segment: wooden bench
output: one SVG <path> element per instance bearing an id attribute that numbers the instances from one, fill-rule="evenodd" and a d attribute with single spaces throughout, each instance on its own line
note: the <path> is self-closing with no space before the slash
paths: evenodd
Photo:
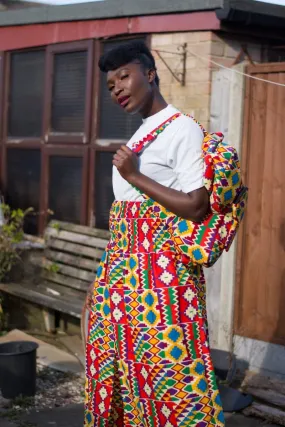
<path id="1" fill-rule="evenodd" d="M 47 228 L 45 234 L 45 245 L 43 263 L 38 283 L 34 283 L 25 281 L 22 283 L 0 283 L 0 291 L 33 303 L 35 303 L 43 308 L 45 322 L 47 330 L 51 329 L 50 323 L 54 316 L 55 312 L 64 313 L 80 319 L 86 296 L 87 289 L 94 280 L 99 263 L 109 238 L 109 232 L 105 230 L 101 230 L 69 223 L 56 221 L 52 221 Z"/>

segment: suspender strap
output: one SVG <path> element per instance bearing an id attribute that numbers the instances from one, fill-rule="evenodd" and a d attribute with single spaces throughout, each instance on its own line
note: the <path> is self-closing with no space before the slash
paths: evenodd
<path id="1" fill-rule="evenodd" d="M 145 137 L 139 141 L 133 143 L 132 146 L 132 151 L 137 154 L 140 154 L 144 149 L 144 148 L 155 140 L 159 134 L 163 132 L 166 128 L 168 126 L 175 120 L 179 117 L 183 115 L 180 112 L 175 114 L 168 119 L 167 120 L 157 127 Z M 207 135 L 206 131 L 200 123 L 193 117 L 189 115 L 185 114 L 185 116 L 190 118 L 199 125 L 205 137 Z"/>
<path id="2" fill-rule="evenodd" d="M 154 141 L 160 133 L 162 133 L 166 127 L 170 125 L 174 120 L 181 116 L 181 113 L 176 113 L 176 114 L 172 116 L 151 132 L 145 137 L 141 140 L 137 142 L 134 142 L 132 146 L 132 151 L 136 153 L 137 154 L 141 153 L 146 146 Z"/>

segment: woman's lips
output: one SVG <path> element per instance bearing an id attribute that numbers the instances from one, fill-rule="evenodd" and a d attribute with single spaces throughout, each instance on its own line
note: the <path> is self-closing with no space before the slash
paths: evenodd
<path id="1" fill-rule="evenodd" d="M 130 96 L 126 96 L 119 98 L 118 101 L 121 107 L 123 107 L 123 108 L 127 106 L 128 102 L 129 102 Z"/>

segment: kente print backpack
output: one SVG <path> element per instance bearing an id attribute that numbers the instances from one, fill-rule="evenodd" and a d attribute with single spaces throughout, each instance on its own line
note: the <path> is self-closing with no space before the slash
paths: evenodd
<path id="1" fill-rule="evenodd" d="M 248 193 L 248 189 L 243 185 L 241 177 L 240 163 L 236 149 L 223 141 L 224 137 L 222 133 L 217 133 L 209 134 L 192 116 L 186 115 L 199 125 L 203 132 L 204 136 L 204 140 L 202 146 L 202 155 L 204 162 L 204 184 L 210 195 L 210 200 L 211 212 L 206 219 L 199 223 L 197 223 L 174 216 L 168 221 L 169 231 L 178 251 L 190 258 L 192 262 L 209 267 L 214 264 L 224 251 L 228 251 L 237 232 L 244 215 Z M 180 112 L 171 117 L 165 122 L 155 129 L 142 140 L 133 144 L 132 149 L 134 152 L 139 154 L 149 143 L 153 142 L 160 133 L 177 118 L 181 116 Z M 161 215 L 165 215 L 162 210 Z"/>

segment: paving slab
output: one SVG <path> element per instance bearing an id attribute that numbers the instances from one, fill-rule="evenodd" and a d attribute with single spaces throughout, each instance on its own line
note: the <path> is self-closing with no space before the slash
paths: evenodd
<path id="1" fill-rule="evenodd" d="M 0 427 L 18 427 L 18 424 L 16 424 L 13 422 L 7 421 L 9 420 L 4 420 L 0 418 Z"/>
<path id="2" fill-rule="evenodd" d="M 83 368 L 77 357 L 74 356 L 52 345 L 38 339 L 19 330 L 15 329 L 4 336 L 0 337 L 0 343 L 12 341 L 32 341 L 38 343 L 37 358 L 39 363 L 50 368 L 65 372 L 82 373 Z"/>
<path id="3" fill-rule="evenodd" d="M 226 427 L 279 427 L 275 424 L 268 423 L 260 419 L 253 418 L 249 417 L 246 417 L 240 414 L 233 414 L 227 413 L 225 414 L 226 422 Z"/>
<path id="4" fill-rule="evenodd" d="M 34 425 L 38 427 L 83 427 L 84 419 L 84 408 L 82 404 L 78 405 L 71 405 L 63 408 L 59 408 L 43 410 L 36 412 L 34 411 L 27 415 L 22 418 L 22 423 L 26 422 Z M 1 427 L 3 426 L 0 424 Z"/>
<path id="5" fill-rule="evenodd" d="M 21 417 L 21 424 L 15 424 L 0 420 L 0 427 L 23 427 L 27 422 L 27 425 L 33 425 L 36 427 L 83 427 L 84 409 L 82 403 L 61 408 L 47 409 L 36 412 L 37 411 L 32 411 L 31 413 Z M 226 420 L 226 427 L 279 427 L 275 424 L 271 424 L 261 420 L 244 416 L 240 414 L 232 414 L 229 413 L 225 414 Z"/>
<path id="6" fill-rule="evenodd" d="M 75 355 L 78 359 L 83 367 L 85 368 L 85 353 L 83 343 L 81 339 L 77 336 L 73 335 L 73 336 L 66 335 L 58 338 L 58 341 L 64 345 L 70 352 L 70 353 Z"/>

